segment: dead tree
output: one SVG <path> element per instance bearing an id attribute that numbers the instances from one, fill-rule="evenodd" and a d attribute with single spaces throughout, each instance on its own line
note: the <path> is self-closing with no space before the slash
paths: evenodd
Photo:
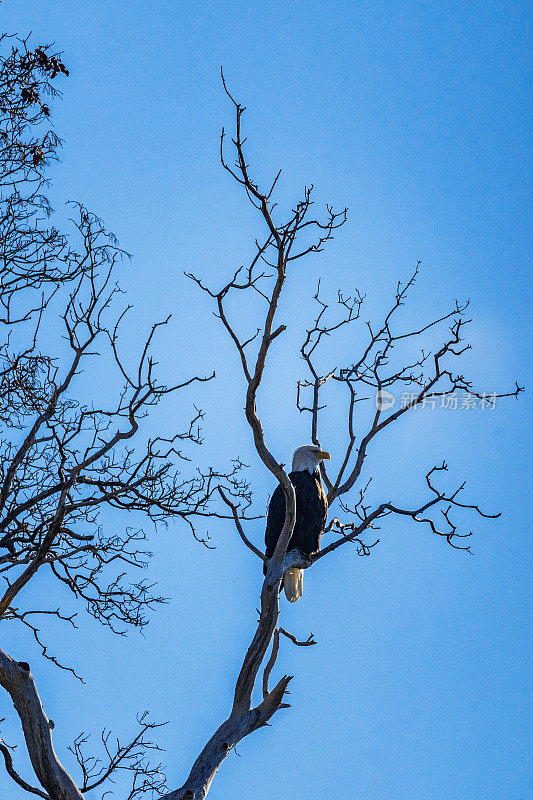
<path id="1" fill-rule="evenodd" d="M 39 609 L 28 604 L 26 587 L 39 572 L 46 571 L 95 618 L 116 633 L 147 624 L 146 612 L 162 601 L 151 582 L 130 575 L 146 566 L 150 553 L 145 530 L 125 526 L 124 532 L 108 532 L 101 514 L 108 508 L 140 513 L 154 526 L 171 518 L 181 519 L 196 538 L 208 544 L 197 531 L 198 520 L 210 513 L 210 501 L 220 487 L 244 501 L 248 492 L 237 460 L 224 473 L 212 467 L 204 472 L 189 466 L 191 448 L 201 445 L 201 411 L 195 408 L 179 429 L 147 438 L 141 429 L 148 411 L 174 393 L 215 376 L 191 375 L 169 387 L 159 380 L 153 353 L 154 339 L 169 319 L 153 324 L 134 362 L 122 354 L 120 334 L 129 310 L 115 278 L 116 264 L 127 255 L 97 217 L 79 204 L 72 204 L 73 235 L 66 235 L 47 223 L 52 210 L 45 194 L 45 168 L 56 155 L 60 140 L 48 127 L 51 110 L 44 100 L 56 94 L 51 81 L 60 74 L 69 75 L 60 57 L 45 46 L 30 50 L 28 42 L 3 37 L 10 50 L 0 64 L 0 124 L 2 177 L 0 181 L 1 302 L 4 337 L 0 352 L 0 622 L 28 627 L 45 658 L 76 675 L 74 668 L 50 651 L 40 625 L 52 616 L 76 628 L 76 616 L 53 604 Z M 126 770 L 132 775 L 130 799 L 161 790 L 165 781 L 146 756 L 155 747 L 148 734 L 159 725 L 140 715 L 138 732 L 130 742 L 112 744 L 107 731 L 101 736 L 107 762 L 88 754 L 83 733 L 71 746 L 81 768 L 79 781 L 65 771 L 52 746 L 52 727 L 40 699 L 27 658 L 19 660 L 0 650 L 0 685 L 10 696 L 21 723 L 28 753 L 39 787 L 22 779 L 9 746 L 0 741 L 0 748 L 8 775 L 30 793 L 55 800 L 79 798 Z M 46 348 L 53 338 L 59 343 L 55 351 Z M 90 385 L 99 388 L 99 394 L 91 396 Z"/>
<path id="2" fill-rule="evenodd" d="M 109 535 L 99 525 L 99 513 L 108 507 L 144 513 L 153 522 L 182 518 L 199 540 L 198 521 L 210 514 L 233 520 L 240 537 L 262 567 L 266 557 L 245 532 L 252 495 L 236 461 L 231 468 L 183 476 L 178 467 L 187 458 L 184 447 L 200 443 L 199 411 L 177 431 L 137 444 L 144 414 L 172 393 L 211 377 L 194 375 L 169 388 L 158 381 L 151 351 L 160 322 L 152 327 L 134 365 L 125 363 L 118 338 L 128 307 L 115 308 L 121 296 L 112 276 L 115 264 L 124 254 L 98 218 L 81 206 L 75 206 L 75 240 L 43 226 L 40 215 L 50 207 L 32 188 L 43 188 L 42 169 L 60 144 L 52 133 L 34 134 L 51 112 L 42 99 L 57 74 L 66 72 L 60 58 L 45 47 L 32 50 L 21 41 L 1 64 L 2 117 L 7 169 L 2 197 L 3 237 L 9 242 L 2 266 L 4 325 L 8 332 L 1 355 L 2 466 L 0 476 L 0 567 L 4 583 L 0 612 L 1 621 L 29 626 L 44 655 L 66 669 L 70 668 L 50 653 L 34 620 L 52 615 L 75 624 L 60 608 L 24 609 L 25 588 L 39 570 L 49 570 L 99 621 L 120 633 L 124 626 L 146 624 L 146 610 L 162 600 L 145 581 L 130 582 L 126 574 L 148 558 L 143 531 Z M 290 566 L 308 567 L 348 542 L 364 557 L 376 546 L 375 530 L 387 517 L 408 516 L 459 549 L 468 549 L 454 515 L 468 510 L 489 517 L 477 504 L 463 499 L 463 484 L 446 491 L 438 483 L 446 464 L 434 465 L 425 475 L 427 495 L 417 503 L 367 502 L 359 478 L 375 437 L 412 408 L 467 392 L 489 403 L 502 396 L 518 395 L 520 388 L 487 398 L 452 367 L 467 347 L 462 340 L 467 304 L 456 303 L 449 311 L 406 332 L 396 327 L 397 314 L 419 269 L 404 286 L 399 284 L 391 308 L 380 325 L 367 324 L 367 343 L 352 363 L 324 369 L 318 364 L 322 343 L 359 321 L 363 297 L 338 295 L 339 315 L 330 319 L 331 310 L 317 289 L 317 314 L 300 348 L 308 373 L 297 385 L 297 408 L 309 415 L 311 440 L 318 445 L 324 393 L 337 382 L 346 392 L 346 448 L 336 475 L 322 470 L 332 514 L 327 530 L 337 537 L 308 562 L 286 550 L 295 522 L 295 496 L 285 468 L 271 451 L 258 412 L 259 392 L 273 342 L 287 329 L 276 317 L 287 277 L 303 257 L 321 252 L 348 215 L 326 206 L 324 218 L 313 216 L 312 186 L 283 219 L 272 200 L 279 173 L 268 190 L 258 187 L 246 159 L 241 127 L 244 108 L 227 92 L 235 112 L 235 131 L 231 141 L 235 160 L 227 161 L 224 131 L 221 138 L 221 162 L 256 210 L 265 230 L 247 267 L 238 269 L 221 287 L 210 288 L 197 276 L 189 276 L 211 298 L 221 323 L 239 355 L 244 380 L 245 416 L 260 460 L 282 486 L 286 501 L 285 524 L 262 585 L 259 622 L 237 678 L 231 711 L 198 756 L 184 785 L 168 793 L 158 764 L 150 764 L 150 751 L 158 748 L 150 737 L 157 724 L 139 716 L 139 731 L 130 742 L 111 745 L 108 732 L 102 734 L 105 764 L 87 752 L 87 735 L 81 734 L 71 746 L 80 768 L 79 778 L 68 775 L 52 746 L 52 730 L 28 664 L 0 651 L 0 685 L 8 692 L 18 713 L 38 787 L 24 780 L 7 743 L 0 744 L 7 773 L 21 789 L 49 800 L 81 800 L 122 770 L 132 774 L 129 800 L 154 794 L 172 800 L 205 799 L 218 768 L 240 740 L 266 724 L 283 707 L 290 676 L 284 675 L 270 688 L 282 636 L 299 646 L 315 645 L 312 635 L 302 641 L 279 625 L 279 588 L 283 573 Z M 122 387 L 113 403 L 83 403 L 76 394 L 80 370 L 93 364 L 97 353 L 120 377 Z M 53 293 L 64 294 L 61 323 L 67 346 L 60 361 L 40 348 L 42 326 L 46 324 Z M 394 366 L 393 350 L 402 342 L 419 338 L 432 328 L 449 325 L 443 344 L 432 354 L 424 350 L 408 364 Z M 251 294 L 260 298 L 264 310 L 254 332 L 242 334 L 228 311 L 228 298 L 247 300 Z M 395 411 L 388 411 L 383 398 L 405 386 L 410 398 Z M 365 401 L 374 403 L 367 428 L 360 410 Z M 253 694 L 261 672 L 262 696 L 256 701 Z"/>
<path id="3" fill-rule="evenodd" d="M 309 375 L 297 383 L 297 408 L 310 416 L 310 439 L 318 446 L 322 395 L 329 381 L 340 382 L 346 389 L 346 447 L 337 472 L 330 476 L 322 463 L 321 468 L 330 510 L 337 501 L 338 516 L 331 516 L 326 531 L 338 537 L 307 562 L 294 551 L 286 552 L 295 521 L 295 493 L 283 465 L 272 454 L 262 427 L 257 407 L 258 393 L 272 343 L 287 329 L 276 321 L 279 302 L 287 278 L 302 257 L 321 252 L 347 217 L 347 209 L 337 212 L 327 205 L 323 219 L 313 215 L 312 186 L 304 189 L 303 196 L 284 220 L 278 219 L 272 198 L 280 172 L 266 190 L 256 183 L 245 154 L 241 122 L 245 108 L 232 97 L 222 77 L 224 87 L 235 112 L 235 130 L 230 142 L 234 160 L 227 160 L 225 131 L 221 136 L 221 162 L 263 220 L 264 238 L 255 241 L 253 257 L 247 267 L 240 267 L 221 288 L 209 288 L 198 275 L 188 275 L 214 302 L 217 315 L 238 352 L 244 378 L 245 414 L 259 458 L 283 487 L 286 503 L 285 523 L 273 556 L 269 561 L 261 592 L 260 615 L 257 628 L 238 675 L 231 712 L 200 753 L 184 785 L 164 797 L 168 800 L 204 799 L 221 762 L 242 738 L 266 724 L 279 709 L 286 708 L 285 695 L 291 676 L 284 675 L 271 690 L 268 682 L 275 666 L 281 634 L 299 646 L 315 645 L 313 635 L 302 641 L 278 625 L 280 581 L 285 570 L 292 566 L 308 568 L 344 544 L 356 544 L 358 554 L 366 557 L 377 543 L 374 531 L 386 516 L 407 515 L 458 549 L 470 550 L 462 541 L 472 533 L 462 533 L 453 519 L 454 512 L 465 510 L 489 517 L 477 504 L 463 500 L 464 482 L 448 492 L 435 483 L 447 464 L 434 465 L 425 475 L 427 494 L 423 501 L 404 507 L 386 500 L 373 507 L 365 504 L 365 487 L 358 486 L 362 468 L 374 437 L 412 409 L 465 392 L 488 404 L 498 397 L 517 396 L 521 390 L 517 383 L 513 391 L 487 396 L 478 392 L 469 380 L 453 370 L 453 362 L 469 348 L 462 338 L 468 304 L 456 302 L 449 311 L 421 324 L 416 330 L 398 331 L 394 323 L 397 313 L 419 272 L 419 263 L 405 285 L 398 283 L 394 300 L 381 325 L 367 324 L 367 343 L 354 362 L 322 372 L 317 363 L 322 341 L 359 321 L 363 297 L 358 293 L 348 298 L 339 291 L 337 317 L 329 319 L 330 310 L 320 295 L 320 286 L 315 295 L 318 311 L 299 350 Z M 392 352 L 400 341 L 422 337 L 429 330 L 443 324 L 450 327 L 443 343 L 434 353 L 423 351 L 410 363 L 391 368 Z M 240 333 L 238 319 L 230 317 L 227 300 L 244 299 L 254 293 L 264 300 L 264 313 L 255 332 Z M 246 536 L 240 506 L 220 488 L 221 498 L 231 510 L 240 539 L 261 561 L 266 559 Z M 386 414 L 385 394 L 407 390 L 410 396 L 397 411 Z M 365 400 L 374 404 L 368 428 L 361 427 L 364 416 L 355 412 Z M 256 704 L 253 700 L 253 691 L 262 668 L 262 699 Z"/>

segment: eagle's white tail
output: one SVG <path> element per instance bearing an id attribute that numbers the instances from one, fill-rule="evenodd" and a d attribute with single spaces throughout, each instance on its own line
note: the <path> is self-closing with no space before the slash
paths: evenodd
<path id="1" fill-rule="evenodd" d="M 290 568 L 285 571 L 283 579 L 283 584 L 286 596 L 289 601 L 294 603 L 302 596 L 303 590 L 303 576 L 304 570 L 299 568 Z"/>

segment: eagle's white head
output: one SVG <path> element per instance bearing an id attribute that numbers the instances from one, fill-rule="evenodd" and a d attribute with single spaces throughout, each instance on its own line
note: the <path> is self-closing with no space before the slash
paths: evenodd
<path id="1" fill-rule="evenodd" d="M 330 460 L 330 455 L 319 447 L 314 445 L 308 445 L 297 448 L 293 455 L 292 466 L 292 471 L 304 471 L 306 470 L 312 473 L 316 470 L 320 462 L 325 459 Z"/>

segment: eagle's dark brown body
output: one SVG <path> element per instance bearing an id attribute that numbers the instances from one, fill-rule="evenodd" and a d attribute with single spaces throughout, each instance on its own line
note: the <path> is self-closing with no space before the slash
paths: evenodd
<path id="1" fill-rule="evenodd" d="M 287 551 L 298 549 L 306 558 L 319 550 L 320 538 L 324 530 L 327 514 L 327 499 L 321 483 L 318 469 L 311 473 L 307 470 L 290 472 L 289 477 L 295 489 L 296 499 L 296 520 L 294 530 L 288 546 Z M 277 542 L 283 527 L 285 515 L 285 498 L 281 485 L 277 485 L 269 505 L 265 535 L 266 553 L 267 558 L 272 557 Z"/>

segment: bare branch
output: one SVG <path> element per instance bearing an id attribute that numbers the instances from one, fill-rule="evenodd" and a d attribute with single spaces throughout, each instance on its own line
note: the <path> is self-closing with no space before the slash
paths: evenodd
<path id="1" fill-rule="evenodd" d="M 237 530 L 242 540 L 249 549 L 264 562 L 266 562 L 266 558 L 264 554 L 249 541 L 244 532 L 238 512 L 238 507 L 227 497 L 222 488 L 219 485 L 218 490 L 223 500 L 231 509 Z"/>
<path id="2" fill-rule="evenodd" d="M 49 795 L 41 790 L 28 784 L 15 770 L 13 764 L 13 759 L 10 750 L 3 740 L 0 743 L 0 751 L 4 758 L 5 767 L 8 774 L 15 782 L 19 786 L 26 791 L 37 796 L 50 800 Z"/>
<path id="3" fill-rule="evenodd" d="M 83 800 L 82 794 L 58 759 L 53 748 L 51 732 L 53 725 L 45 714 L 28 664 L 24 662 L 16 662 L 0 649 L 0 684 L 10 695 L 22 725 L 29 754 L 34 771 L 46 795 L 55 800 Z"/>

